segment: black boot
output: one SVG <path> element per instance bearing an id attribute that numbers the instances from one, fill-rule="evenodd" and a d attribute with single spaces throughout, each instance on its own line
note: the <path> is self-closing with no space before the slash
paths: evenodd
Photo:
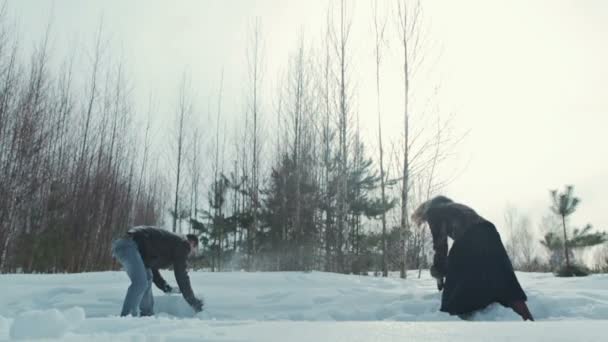
<path id="1" fill-rule="evenodd" d="M 517 314 L 521 316 L 524 321 L 531 320 L 529 321 L 534 321 L 534 319 L 531 314 L 525 302 L 520 300 L 519 301 L 515 301 L 510 304 L 510 306 Z"/>

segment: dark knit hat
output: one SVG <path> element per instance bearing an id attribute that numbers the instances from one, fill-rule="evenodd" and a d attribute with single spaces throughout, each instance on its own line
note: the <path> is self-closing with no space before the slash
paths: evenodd
<path id="1" fill-rule="evenodd" d="M 199 240 L 197 235 L 193 234 L 187 234 L 186 237 L 188 241 L 193 242 L 197 247 L 199 244 Z"/>

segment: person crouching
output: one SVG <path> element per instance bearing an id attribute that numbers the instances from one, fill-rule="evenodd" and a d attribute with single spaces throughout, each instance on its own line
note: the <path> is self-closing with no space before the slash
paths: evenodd
<path id="1" fill-rule="evenodd" d="M 467 206 L 453 201 L 445 196 L 438 196 L 418 206 L 411 218 L 418 225 L 427 222 L 432 233 L 434 256 L 431 274 L 437 281 L 438 290 L 443 290 L 442 296 L 441 311 L 467 319 L 475 311 L 482 309 L 492 303 L 497 302 L 512 309 L 525 320 L 534 320 L 526 304 L 527 297 L 517 279 L 512 265 L 497 231 L 493 224 L 477 214 L 474 210 Z M 448 236 L 454 240 L 448 256 Z"/>
<path id="2" fill-rule="evenodd" d="M 187 261 L 188 257 L 195 254 L 198 248 L 198 239 L 196 235 L 190 234 L 184 237 L 156 227 L 143 226 L 130 229 L 124 237 L 112 242 L 112 255 L 123 267 L 131 281 L 124 300 L 120 316 L 125 316 L 129 315 L 138 316 L 154 316 L 154 302 L 152 294 L 152 282 L 161 290 L 166 293 L 182 293 L 183 297 L 195 312 L 201 312 L 204 303 L 195 296 L 192 290 L 187 270 Z M 173 288 L 164 280 L 158 270 L 173 267 L 179 290 Z"/>

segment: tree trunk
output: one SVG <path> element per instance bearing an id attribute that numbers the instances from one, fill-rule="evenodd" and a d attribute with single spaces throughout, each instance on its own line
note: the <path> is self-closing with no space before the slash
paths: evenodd
<path id="1" fill-rule="evenodd" d="M 381 118 L 380 83 L 381 48 L 381 45 L 383 40 L 385 25 L 385 20 L 380 27 L 378 20 L 378 1 L 375 0 L 374 5 L 374 20 L 376 51 L 376 82 L 377 104 L 378 126 L 379 165 L 380 169 L 381 191 L 381 200 L 384 206 L 386 203 L 386 193 L 384 163 L 383 155 L 382 122 Z M 387 244 L 386 213 L 384 209 L 381 216 L 382 230 L 382 257 L 381 262 L 382 274 L 383 278 L 388 276 Z"/>
<path id="2" fill-rule="evenodd" d="M 401 206 L 400 239 L 400 277 L 404 279 L 407 277 L 407 263 L 406 242 L 407 234 L 409 229 L 408 224 L 408 207 L 409 173 L 409 105 L 409 70 L 408 51 L 407 28 L 407 11 L 404 2 L 403 9 L 399 6 L 399 13 L 401 21 L 403 54 L 404 96 L 404 138 L 403 145 L 404 151 L 403 158 Z"/>
<path id="3" fill-rule="evenodd" d="M 566 266 L 569 270 L 570 267 L 570 263 L 568 245 L 567 233 L 566 226 L 565 217 L 566 216 L 562 215 L 562 220 L 564 236 L 564 250 L 566 262 Z"/>

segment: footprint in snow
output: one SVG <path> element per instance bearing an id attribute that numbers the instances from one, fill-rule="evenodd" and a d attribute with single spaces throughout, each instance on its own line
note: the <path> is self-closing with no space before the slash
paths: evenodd
<path id="1" fill-rule="evenodd" d="M 291 295 L 291 293 L 289 292 L 274 292 L 266 294 L 257 296 L 256 299 L 264 301 L 279 301 Z"/>
<path id="2" fill-rule="evenodd" d="M 67 295 L 80 294 L 86 292 L 82 289 L 76 288 L 55 288 L 47 292 L 47 297 L 52 297 L 62 295 Z"/>
<path id="3" fill-rule="evenodd" d="M 324 296 L 317 296 L 319 297 L 314 297 L 312 300 L 314 304 L 325 304 L 333 301 L 333 299 L 332 297 Z"/>

